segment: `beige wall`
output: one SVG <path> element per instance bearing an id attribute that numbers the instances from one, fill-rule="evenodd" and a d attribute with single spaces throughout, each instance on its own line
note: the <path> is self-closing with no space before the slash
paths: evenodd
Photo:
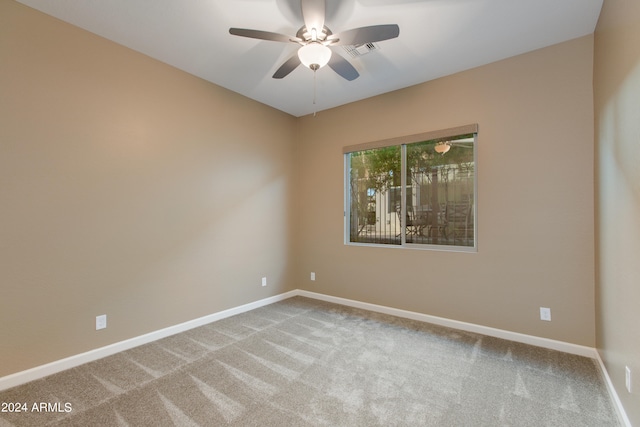
<path id="1" fill-rule="evenodd" d="M 0 0 L 0 257 L 0 377 L 292 289 L 291 266 L 291 239 L 294 118 L 218 87 L 9 0 Z M 95 332 L 95 315 L 108 314 L 108 329 Z M 261 276 L 268 276 L 269 286 L 261 287 Z"/>
<path id="2" fill-rule="evenodd" d="M 588 36 L 412 87 L 302 118 L 298 130 L 298 210 L 300 218 L 297 240 L 304 243 L 297 261 L 297 285 L 308 290 L 588 346 L 595 345 L 594 294 L 594 249 L 592 36 Z M 343 146 L 473 123 L 479 123 L 478 200 L 478 253 L 462 253 L 343 245 Z M 539 306 L 551 307 L 553 322 L 539 321 Z M 317 273 L 317 281 L 309 280 L 311 270 Z"/>
<path id="3" fill-rule="evenodd" d="M 437 80 L 303 118 L 293 118 L 10 1 L 0 0 L 0 220 L 0 338 L 1 376 L 295 288 L 315 291 L 590 346 L 595 344 L 594 294 L 593 101 L 592 84 L 593 38 L 589 36 Z M 471 123 L 479 123 L 478 254 L 343 246 L 343 146 Z M 107 313 L 110 327 L 103 331 L 94 331 L 94 316 Z M 539 306 L 552 307 L 552 323 L 539 321 Z M 259 286 L 262 275 L 270 278 L 267 289 Z M 317 282 L 309 281 L 309 271 L 317 272 Z"/>
<path id="4" fill-rule="evenodd" d="M 597 345 L 619 396 L 633 425 L 640 425 L 640 173 L 640 25 L 640 1 L 606 0 L 595 33 L 594 75 L 596 126 L 597 196 L 596 227 L 597 239 L 596 256 L 597 322 Z M 625 388 L 625 366 L 632 368 L 632 395 Z"/>

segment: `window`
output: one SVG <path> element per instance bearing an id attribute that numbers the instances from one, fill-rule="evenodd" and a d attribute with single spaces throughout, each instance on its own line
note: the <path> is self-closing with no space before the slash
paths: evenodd
<path id="1" fill-rule="evenodd" d="M 476 154 L 477 124 L 390 140 L 345 147 L 345 243 L 350 244 L 370 244 L 473 251 L 476 247 Z"/>

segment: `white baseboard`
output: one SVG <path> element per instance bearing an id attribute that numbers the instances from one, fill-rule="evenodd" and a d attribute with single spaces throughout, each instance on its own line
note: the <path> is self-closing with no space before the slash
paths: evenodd
<path id="1" fill-rule="evenodd" d="M 264 306 L 289 298 L 298 294 L 296 290 L 285 293 L 222 311 L 169 327 L 93 350 L 19 372 L 0 378 L 0 391 L 4 390 L 60 372 L 83 364 L 163 338 L 201 326 L 219 320 Z"/>
<path id="2" fill-rule="evenodd" d="M 373 304 L 301 290 L 295 290 L 209 315 L 103 347 L 13 374 L 0 378 L 0 391 L 35 380 L 123 351 L 172 335 L 222 319 L 280 301 L 295 296 L 302 296 L 362 309 L 420 321 L 523 343 L 556 350 L 592 358 L 599 359 L 598 353 L 594 348 L 543 338 L 498 329 L 414 312 Z M 607 384 L 616 404 L 622 408 L 611 384 Z M 606 370 L 600 360 L 600 365 L 607 378 Z"/>
<path id="3" fill-rule="evenodd" d="M 528 335 L 470 323 L 409 311 L 373 304 L 301 290 L 297 290 L 297 295 L 303 296 L 320 300 L 395 316 L 424 322 L 494 337 L 560 351 L 568 353 L 587 357 L 595 359 L 597 356 L 597 351 L 593 348 L 545 338 Z"/>
<path id="4" fill-rule="evenodd" d="M 410 319 L 466 331 L 504 339 L 559 351 L 591 358 L 596 360 L 605 378 L 605 382 L 618 416 L 625 427 L 632 427 L 631 423 L 620 400 L 598 351 L 594 348 L 508 331 L 424 314 L 368 303 L 301 290 L 296 290 L 296 295 L 302 296 L 348 306 Z"/>
<path id="5" fill-rule="evenodd" d="M 616 390 L 614 387 L 610 377 L 602 359 L 598 351 L 596 351 L 596 359 L 600 367 L 605 379 L 605 381 L 608 391 L 616 409 L 621 422 L 622 422 L 625 427 L 633 427 L 620 400 Z"/>

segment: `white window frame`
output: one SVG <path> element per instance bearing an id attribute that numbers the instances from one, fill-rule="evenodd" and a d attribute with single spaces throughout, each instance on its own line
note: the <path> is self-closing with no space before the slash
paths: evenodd
<path id="1" fill-rule="evenodd" d="M 459 127 L 396 138 L 343 147 L 344 169 L 344 244 L 350 246 L 380 247 L 461 252 L 478 252 L 478 214 L 477 210 L 478 194 L 478 124 L 473 124 Z M 407 145 L 420 142 L 450 137 L 473 134 L 473 156 L 474 160 L 473 181 L 473 246 L 465 246 L 445 244 L 412 243 L 407 241 L 406 213 L 407 213 L 406 193 L 407 179 L 406 161 L 407 155 Z M 391 244 L 354 242 L 350 242 L 351 210 L 350 165 L 350 154 L 354 152 L 399 145 L 401 149 L 401 181 L 400 186 L 401 190 L 400 235 L 401 239 L 400 244 Z"/>

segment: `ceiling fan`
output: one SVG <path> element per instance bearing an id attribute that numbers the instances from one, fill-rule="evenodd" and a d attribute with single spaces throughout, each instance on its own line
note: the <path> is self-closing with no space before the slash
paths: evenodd
<path id="1" fill-rule="evenodd" d="M 272 77 L 276 79 L 280 79 L 285 77 L 301 64 L 315 71 L 328 64 L 335 72 L 347 80 L 352 81 L 358 77 L 359 73 L 348 61 L 338 54 L 333 54 L 329 46 L 348 45 L 353 45 L 357 46 L 399 37 L 399 27 L 395 24 L 367 26 L 348 30 L 335 34 L 325 25 L 325 0 L 301 0 L 301 8 L 304 24 L 297 32 L 295 36 L 289 36 L 282 34 L 258 30 L 238 28 L 230 28 L 229 33 L 233 35 L 263 40 L 282 42 L 293 42 L 301 46 L 296 53 L 281 65 Z"/>

